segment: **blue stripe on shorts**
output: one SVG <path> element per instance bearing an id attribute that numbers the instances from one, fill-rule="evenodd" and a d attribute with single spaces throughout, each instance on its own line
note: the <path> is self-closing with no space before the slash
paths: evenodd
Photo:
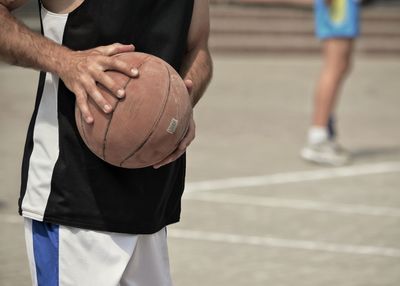
<path id="1" fill-rule="evenodd" d="M 37 276 L 38 286 L 59 286 L 59 227 L 60 226 L 33 220 L 32 221 L 33 247 Z"/>

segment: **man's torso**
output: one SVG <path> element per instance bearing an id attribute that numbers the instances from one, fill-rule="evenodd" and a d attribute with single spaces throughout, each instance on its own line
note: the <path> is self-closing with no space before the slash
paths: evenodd
<path id="1" fill-rule="evenodd" d="M 180 212 L 180 199 L 184 188 L 185 162 L 184 156 L 176 161 L 158 170 L 152 168 L 134 169 L 125 169 L 112 166 L 99 159 L 88 150 L 77 132 L 74 115 L 75 97 L 55 75 L 41 73 L 34 113 L 29 127 L 23 160 L 20 205 L 20 211 L 24 216 L 53 223 L 98 230 L 129 233 L 153 233 L 170 223 L 178 221 Z M 134 44 L 137 51 L 153 54 L 162 58 L 179 71 L 186 48 L 187 35 L 191 19 L 193 1 L 183 0 L 125 0 L 115 1 L 99 0 L 59 1 L 43 1 L 42 16 L 43 31 L 58 37 L 60 43 L 74 50 L 83 50 L 119 42 L 125 44 Z"/>

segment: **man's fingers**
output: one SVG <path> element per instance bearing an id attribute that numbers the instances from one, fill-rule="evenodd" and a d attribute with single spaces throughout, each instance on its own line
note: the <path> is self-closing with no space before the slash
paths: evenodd
<path id="1" fill-rule="evenodd" d="M 104 70 L 114 70 L 123 73 L 128 76 L 131 77 L 137 77 L 139 73 L 138 70 L 127 63 L 118 59 L 119 58 L 114 57 L 104 58 L 103 66 Z"/>
<path id="2" fill-rule="evenodd" d="M 103 112 L 108 113 L 109 113 L 112 111 L 112 107 L 106 99 L 105 101 L 105 99 L 100 92 L 94 81 L 92 82 L 87 82 L 85 86 L 87 94 L 90 96 Z"/>
<path id="3" fill-rule="evenodd" d="M 188 129 L 185 136 L 180 143 L 178 149 L 183 150 L 185 150 L 191 143 L 194 140 L 195 136 L 195 123 L 193 119 L 191 119 Z"/>
<path id="4" fill-rule="evenodd" d="M 138 70 L 123 61 L 122 61 L 115 57 L 111 57 L 114 55 L 125 52 L 130 52 L 134 51 L 135 47 L 131 44 L 132 45 L 124 45 L 117 43 L 107 46 L 98 47 L 98 48 L 104 56 L 108 57 L 104 59 L 103 66 L 104 70 L 113 70 L 121 72 L 127 75 L 127 76 L 134 77 L 138 76 Z"/>
<path id="5" fill-rule="evenodd" d="M 104 112 L 111 112 L 111 106 L 104 102 L 104 98 L 100 95 L 96 86 L 95 85 L 95 81 L 101 84 L 109 90 L 119 98 L 124 97 L 125 93 L 123 86 L 118 86 L 112 78 L 105 73 L 105 71 L 111 70 L 119 72 L 131 77 L 137 77 L 139 73 L 138 70 L 127 63 L 113 56 L 113 55 L 124 52 L 134 51 L 134 45 L 124 45 L 118 43 L 110 45 L 97 47 L 91 51 L 95 51 L 100 54 L 92 56 L 87 62 L 84 67 L 91 77 L 91 80 L 85 79 L 83 84 L 88 94 L 91 96 Z"/>
<path id="6" fill-rule="evenodd" d="M 123 98 L 125 94 L 124 86 L 119 85 L 108 75 L 103 71 L 109 70 L 113 70 L 118 71 L 125 74 L 130 77 L 138 77 L 138 70 L 135 68 L 131 68 L 131 66 L 123 61 L 117 59 L 112 57 L 102 57 L 96 65 L 89 67 L 91 77 L 97 82 L 101 84 L 113 93 L 117 98 Z"/>
<path id="7" fill-rule="evenodd" d="M 109 50 L 107 55 L 110 56 L 112 56 L 116 54 L 127 52 L 132 52 L 136 49 L 135 48 L 133 44 L 127 45 L 125 45 L 117 43 L 110 46 L 112 47 Z"/>
<path id="8" fill-rule="evenodd" d="M 76 103 L 81 112 L 83 117 L 86 122 L 86 123 L 90 124 L 94 122 L 93 117 L 89 109 L 87 102 L 87 95 L 84 89 L 78 88 L 74 90 L 74 91 L 76 98 Z"/>
<path id="9" fill-rule="evenodd" d="M 179 150 L 184 150 L 191 144 L 195 137 L 194 131 L 190 130 L 189 130 L 187 135 L 185 137 L 180 143 L 178 147 Z"/>
<path id="10" fill-rule="evenodd" d="M 133 52 L 135 48 L 134 45 L 130 44 L 131 45 L 125 45 L 118 43 L 114 43 L 114 44 L 106 46 L 101 46 L 96 48 L 97 51 L 106 56 L 112 56 L 119 53 L 128 52 Z"/>
<path id="11" fill-rule="evenodd" d="M 190 137 L 188 137 L 181 141 L 178 148 L 181 150 L 185 150 L 192 142 L 194 140 L 194 136 L 192 137 L 188 138 Z"/>
<path id="12" fill-rule="evenodd" d="M 177 148 L 173 153 L 166 158 L 154 165 L 153 168 L 157 169 L 172 162 L 176 160 L 181 156 L 183 155 L 186 149 L 184 150 L 180 150 L 182 149 Z"/>
<path id="13" fill-rule="evenodd" d="M 185 79 L 184 82 L 187 89 L 190 95 L 190 92 L 191 94 L 193 88 L 193 84 L 192 80 L 188 79 Z"/>
<path id="14" fill-rule="evenodd" d="M 157 169 L 172 162 L 176 160 L 185 153 L 187 148 L 193 140 L 194 138 L 194 132 L 189 129 L 188 132 L 185 137 L 179 144 L 175 151 L 166 158 L 159 162 L 153 166 L 156 170 Z"/>
<path id="15" fill-rule="evenodd" d="M 189 127 L 187 132 L 185 136 L 179 144 L 178 148 L 171 154 L 166 158 L 159 162 L 153 166 L 156 170 L 157 169 L 176 160 L 185 153 L 187 148 L 195 138 L 195 123 L 193 119 L 191 119 Z"/>
<path id="16" fill-rule="evenodd" d="M 97 74 L 95 80 L 109 90 L 116 96 L 119 98 L 123 98 L 125 96 L 125 92 L 124 87 L 119 85 L 109 76 L 105 73 L 102 72 Z"/>

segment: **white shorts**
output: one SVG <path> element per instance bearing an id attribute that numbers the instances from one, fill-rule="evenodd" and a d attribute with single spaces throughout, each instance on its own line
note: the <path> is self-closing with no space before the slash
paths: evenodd
<path id="1" fill-rule="evenodd" d="M 25 218 L 25 233 L 27 249 L 33 285 L 42 286 L 137 286 L 172 286 L 169 264 L 166 230 L 165 228 L 155 234 L 147 235 L 135 235 L 96 231 L 82 229 L 40 222 Z"/>

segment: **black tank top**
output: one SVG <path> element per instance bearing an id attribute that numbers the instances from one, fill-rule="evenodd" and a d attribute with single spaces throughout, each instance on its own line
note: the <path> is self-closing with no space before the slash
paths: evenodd
<path id="1" fill-rule="evenodd" d="M 39 136 L 35 129 L 38 124 L 38 113 L 43 112 L 42 96 L 45 84 L 46 73 L 41 72 L 35 108 L 29 127 L 23 159 L 21 193 L 19 204 L 20 213 L 27 217 L 52 223 L 97 230 L 136 234 L 141 233 L 154 233 L 164 226 L 179 221 L 182 193 L 184 188 L 185 170 L 185 155 L 168 165 L 156 170 L 151 167 L 139 169 L 126 169 L 112 166 L 93 155 L 84 144 L 77 131 L 74 114 L 75 97 L 60 80 L 58 85 L 57 100 L 58 153 L 49 178 L 40 178 L 32 158 L 32 152 L 37 145 L 34 136 Z M 68 15 L 61 43 L 73 50 L 84 50 L 117 42 L 125 44 L 134 44 L 137 51 L 153 54 L 165 60 L 179 71 L 186 49 L 187 37 L 193 11 L 193 0 L 86 0 L 75 10 Z M 36 187 L 28 180 L 36 171 L 39 183 L 49 181 L 48 186 Z M 40 194 L 44 189 L 48 189 L 48 195 Z M 29 210 L 31 205 L 35 210 Z"/>

